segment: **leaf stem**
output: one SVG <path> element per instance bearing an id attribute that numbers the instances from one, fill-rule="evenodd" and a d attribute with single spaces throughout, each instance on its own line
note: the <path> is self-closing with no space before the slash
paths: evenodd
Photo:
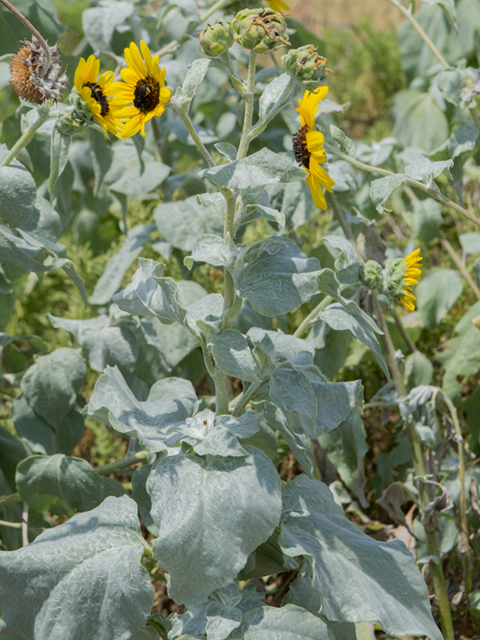
<path id="1" fill-rule="evenodd" d="M 302 322 L 298 327 L 294 333 L 294 337 L 301 338 L 305 335 L 312 325 L 316 323 L 319 313 L 333 301 L 331 297 L 327 295 L 310 313 Z"/>
<path id="2" fill-rule="evenodd" d="M 187 112 L 178 104 L 172 99 L 172 107 L 180 117 L 185 125 L 188 131 L 195 143 L 200 152 L 210 167 L 216 167 L 217 165 L 208 151 L 201 140 Z"/>
<path id="3" fill-rule="evenodd" d="M 405 177 L 405 184 L 419 189 L 427 193 L 433 198 L 437 200 L 443 204 L 452 208 L 471 221 L 480 227 L 480 219 L 475 216 L 459 205 L 445 196 L 436 188 L 432 188 L 418 181 Z M 368 165 L 350 157 L 328 143 L 324 143 L 324 148 L 359 169 L 373 173 L 377 173 L 384 176 L 390 176 L 399 175 L 387 170 Z"/>
<path id="4" fill-rule="evenodd" d="M 257 57 L 257 51 L 250 51 L 247 81 L 247 87 L 245 97 L 245 108 L 243 129 L 237 156 L 237 160 L 246 157 L 251 139 L 252 122 L 254 105 L 255 81 Z"/>
<path id="5" fill-rule="evenodd" d="M 12 528 L 21 529 L 22 527 L 22 523 L 12 522 L 1 520 L 0 521 L 0 526 L 3 526 Z"/>
<path id="6" fill-rule="evenodd" d="M 264 131 L 267 126 L 283 109 L 292 96 L 292 94 L 296 87 L 296 83 L 291 77 L 278 101 L 279 106 L 269 112 L 264 119 L 259 122 L 251 129 L 250 136 L 250 142 Z"/>
<path id="7" fill-rule="evenodd" d="M 29 542 L 28 537 L 28 516 L 29 508 L 28 504 L 24 503 L 22 513 L 22 547 L 28 546 Z"/>
<path id="8" fill-rule="evenodd" d="M 94 470 L 98 475 L 103 476 L 108 475 L 114 472 L 128 467 L 139 462 L 143 462 L 147 460 L 148 452 L 146 451 L 141 451 L 131 454 L 130 454 L 121 459 L 112 462 L 105 465 L 94 468 Z"/>
<path id="9" fill-rule="evenodd" d="M 44 76 L 47 73 L 52 64 L 52 59 L 50 49 L 47 43 L 43 37 L 40 33 L 29 21 L 23 14 L 19 11 L 7 0 L 0 0 L 0 3 L 4 5 L 10 12 L 14 14 L 17 19 L 34 35 L 45 52 L 47 61 L 44 72 Z"/>
<path id="10" fill-rule="evenodd" d="M 12 160 L 16 158 L 19 152 L 31 142 L 36 132 L 50 117 L 50 104 L 44 103 L 46 104 L 38 106 L 38 117 L 28 130 L 24 132 L 0 164 L 0 168 L 8 166 Z M 5 0 L 0 0 L 1 3 Z"/>

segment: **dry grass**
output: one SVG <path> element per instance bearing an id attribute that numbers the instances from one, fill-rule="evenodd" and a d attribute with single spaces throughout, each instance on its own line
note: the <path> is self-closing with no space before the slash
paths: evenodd
<path id="1" fill-rule="evenodd" d="M 364 18 L 368 18 L 374 28 L 382 29 L 393 23 L 397 24 L 402 21 L 402 17 L 398 10 L 386 0 L 333 0 L 329 2 L 322 0 L 292 0 L 291 9 L 291 16 L 299 20 L 315 33 L 320 33 L 326 27 L 342 28 L 359 22 Z"/>

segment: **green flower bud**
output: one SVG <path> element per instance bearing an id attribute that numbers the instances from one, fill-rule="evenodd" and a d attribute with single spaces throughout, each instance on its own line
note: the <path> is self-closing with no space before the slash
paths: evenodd
<path id="1" fill-rule="evenodd" d="M 360 267 L 360 281 L 363 286 L 370 290 L 377 290 L 382 288 L 383 272 L 382 266 L 378 262 L 370 260 Z"/>
<path id="2" fill-rule="evenodd" d="M 404 259 L 401 258 L 388 262 L 383 273 L 383 291 L 390 299 L 399 298 L 403 295 L 405 284 L 405 274 L 407 269 L 407 265 Z"/>
<path id="3" fill-rule="evenodd" d="M 236 42 L 248 50 L 254 50 L 261 53 L 266 53 L 274 50 L 285 44 L 291 44 L 285 39 L 286 33 L 286 22 L 282 15 L 270 9 L 245 9 L 237 13 L 232 23 Z"/>
<path id="4" fill-rule="evenodd" d="M 219 56 L 225 53 L 234 43 L 234 33 L 231 24 L 227 21 L 222 21 L 218 20 L 212 25 L 208 25 L 200 34 L 199 42 L 201 46 L 201 50 L 207 55 L 211 57 Z"/>
<path id="5" fill-rule="evenodd" d="M 326 68 L 327 59 L 317 54 L 317 48 L 312 45 L 307 45 L 302 47 L 288 51 L 288 53 L 282 56 L 281 60 L 283 68 L 288 75 L 307 90 L 312 91 L 323 84 L 328 74 L 331 70 Z"/>
<path id="6" fill-rule="evenodd" d="M 79 92 L 73 87 L 69 96 L 69 100 L 73 107 L 72 114 L 68 116 L 69 120 L 65 120 L 65 125 L 71 124 L 75 121 L 79 123 L 79 125 L 87 125 L 94 124 L 95 122 L 88 104 L 84 101 Z"/>

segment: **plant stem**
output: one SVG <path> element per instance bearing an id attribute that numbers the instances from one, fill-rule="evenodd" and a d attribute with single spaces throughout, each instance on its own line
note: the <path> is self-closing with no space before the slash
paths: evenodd
<path id="1" fill-rule="evenodd" d="M 457 268 L 470 287 L 474 293 L 478 300 L 480 300 L 480 290 L 475 282 L 471 276 L 466 269 L 457 253 L 449 241 L 445 238 L 441 238 L 441 243 L 447 252 Z"/>
<path id="2" fill-rule="evenodd" d="M 222 326 L 224 329 L 233 327 L 235 316 L 228 313 L 235 304 L 235 290 L 233 278 L 228 270 L 224 267 L 224 304 L 222 320 Z M 235 193 L 228 189 L 223 189 L 222 192 L 225 199 L 226 205 L 224 228 L 224 239 L 229 234 L 233 239 L 234 235 L 234 222 L 236 199 Z"/>
<path id="3" fill-rule="evenodd" d="M 215 162 L 201 140 L 188 114 L 180 105 L 177 105 L 172 99 L 172 106 L 182 120 L 195 143 L 200 152 L 210 167 L 215 167 L 217 166 Z"/>
<path id="4" fill-rule="evenodd" d="M 217 370 L 214 379 L 215 386 L 216 406 L 216 415 L 229 415 L 229 378 L 227 374 Z"/>
<path id="5" fill-rule="evenodd" d="M 38 117 L 28 130 L 24 132 L 0 164 L 0 168 L 8 166 L 13 159 L 15 159 L 19 152 L 30 143 L 38 129 L 49 119 L 50 111 L 50 104 L 40 105 L 38 109 Z M 1 3 L 4 0 L 0 0 Z"/>
<path id="6" fill-rule="evenodd" d="M 327 295 L 310 313 L 302 322 L 294 333 L 293 335 L 298 338 L 302 338 L 307 332 L 310 328 L 317 320 L 318 314 L 334 300 L 331 297 Z"/>
<path id="7" fill-rule="evenodd" d="M 94 468 L 94 470 L 98 475 L 103 476 L 108 475 L 120 469 L 123 469 L 128 467 L 139 462 L 143 462 L 147 459 L 148 453 L 147 451 L 141 451 L 126 456 L 123 458 L 112 462 L 105 465 Z"/>
<path id="8" fill-rule="evenodd" d="M 2 520 L 0 520 L 0 526 L 3 526 L 12 528 L 21 529 L 22 527 L 22 523 L 11 522 Z"/>
<path id="9" fill-rule="evenodd" d="M 13 504 L 21 503 L 22 501 L 18 493 L 12 493 L 14 494 L 3 495 L 5 496 L 0 496 L 0 509 L 1 509 L 6 506 Z"/>
<path id="10" fill-rule="evenodd" d="M 415 353 L 418 350 L 410 335 L 403 324 L 402 320 L 394 306 L 392 305 L 391 311 L 396 325 L 407 347 L 411 353 Z"/>
<path id="11" fill-rule="evenodd" d="M 251 139 L 252 121 L 254 104 L 255 82 L 257 56 L 257 52 L 252 50 L 250 53 L 249 60 L 247 82 L 247 88 L 245 96 L 245 108 L 243 130 L 237 155 L 237 159 L 243 158 L 247 155 L 248 149 Z"/>
<path id="12" fill-rule="evenodd" d="M 28 504 L 24 503 L 22 513 L 22 545 L 23 547 L 28 546 L 29 542 L 28 537 L 28 511 L 29 509 Z"/>
<path id="13" fill-rule="evenodd" d="M 335 215 L 343 231 L 346 238 L 353 246 L 357 255 L 358 259 L 361 263 L 365 262 L 364 258 L 353 235 L 350 225 L 347 222 L 344 216 L 340 205 L 334 193 L 327 193 L 327 198 L 332 206 Z"/>
<path id="14" fill-rule="evenodd" d="M 15 16 L 36 38 L 41 46 L 44 50 L 46 55 L 47 62 L 45 66 L 44 75 L 47 73 L 52 63 L 52 59 L 50 49 L 48 45 L 43 37 L 40 33 L 29 21 L 25 16 L 21 13 L 7 0 L 0 0 L 0 3 L 4 5 L 8 10 L 12 12 Z"/>
<path id="15" fill-rule="evenodd" d="M 418 181 L 405 177 L 405 184 L 419 189 L 427 193 L 433 198 L 445 205 L 454 209 L 462 215 L 467 218 L 478 226 L 480 226 L 480 219 L 475 216 L 459 205 L 445 196 L 439 191 L 424 184 Z M 400 175 L 387 170 L 371 166 L 356 160 L 345 154 L 336 148 L 324 142 L 324 148 L 328 151 L 336 155 L 359 169 L 373 173 L 377 173 L 384 176 L 389 176 Z"/>
<path id="16" fill-rule="evenodd" d="M 461 533 L 463 546 L 465 591 L 467 596 L 472 591 L 472 575 L 471 558 L 469 540 L 469 529 L 467 513 L 465 482 L 465 461 L 464 442 L 462 433 L 458 418 L 457 411 L 451 399 L 442 391 L 442 398 L 448 409 L 454 426 L 459 458 L 459 463 L 458 476 L 460 484 L 459 509 L 460 513 Z"/>
<path id="17" fill-rule="evenodd" d="M 291 78 L 290 79 L 278 101 L 279 106 L 268 113 L 266 117 L 255 125 L 250 132 L 250 141 L 262 133 L 270 122 L 281 112 L 291 97 L 296 87 L 295 81 Z"/>

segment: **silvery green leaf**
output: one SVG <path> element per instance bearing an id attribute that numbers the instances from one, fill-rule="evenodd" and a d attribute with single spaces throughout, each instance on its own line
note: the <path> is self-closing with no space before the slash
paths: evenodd
<path id="1" fill-rule="evenodd" d="M 247 219 L 243 221 L 244 224 L 247 220 L 249 221 L 262 217 L 269 222 L 275 223 L 284 228 L 286 223 L 284 214 L 270 207 L 263 206 L 259 204 L 253 204 L 246 207 Z"/>
<path id="2" fill-rule="evenodd" d="M 133 197 L 140 196 L 153 191 L 158 188 L 167 177 L 171 170 L 167 165 L 158 162 L 148 161 L 143 163 L 143 167 L 139 164 L 127 168 L 118 180 L 110 185 L 110 189 L 117 193 Z"/>
<path id="3" fill-rule="evenodd" d="M 103 132 L 98 131 L 92 127 L 87 127 L 87 131 L 92 162 L 95 178 L 94 195 L 97 196 L 111 165 L 113 160 L 113 150 L 108 139 Z"/>
<path id="4" fill-rule="evenodd" d="M 405 360 L 405 375 L 408 387 L 413 388 L 422 385 L 430 385 L 433 378 L 433 366 L 429 358 L 428 358 L 419 351 L 413 353 L 408 355 Z"/>
<path id="5" fill-rule="evenodd" d="M 342 236 L 334 235 L 326 235 L 322 240 L 332 247 L 340 252 L 340 256 L 343 253 L 345 257 L 346 261 L 344 265 L 345 266 L 354 262 L 358 262 L 358 257 L 356 253 L 355 249 L 351 242 Z"/>
<path id="6" fill-rule="evenodd" d="M 0 168 L 0 222 L 11 228 L 15 228 L 20 227 L 25 224 L 33 213 L 34 205 L 36 198 L 36 187 L 34 179 L 28 170 L 18 162 L 13 161 L 10 165 Z"/>
<path id="7" fill-rule="evenodd" d="M 357 155 L 357 159 L 365 163 L 375 166 L 381 166 L 389 159 L 393 151 L 398 144 L 398 141 L 393 137 L 387 137 L 377 142 L 375 141 L 370 144 L 362 143 L 358 143 L 356 151 Z"/>
<path id="8" fill-rule="evenodd" d="M 186 357 L 195 349 L 199 346 L 198 340 L 183 326 L 177 323 L 169 325 L 162 324 L 157 318 L 150 318 L 149 320 L 141 319 L 140 322 L 143 335 L 148 345 L 155 347 L 160 355 L 164 363 L 167 370 L 172 371 Z"/>
<path id="9" fill-rule="evenodd" d="M 190 270 L 195 262 L 205 262 L 214 266 L 223 267 L 229 264 L 232 251 L 231 247 L 220 236 L 216 235 L 205 234 L 197 238 L 193 246 L 191 256 L 187 256 L 184 260 L 185 264 Z"/>
<path id="10" fill-rule="evenodd" d="M 199 22 L 199 14 L 197 6 L 194 0 L 168 0 L 168 4 L 174 5 L 178 7 L 183 15 L 187 18 Z"/>
<path id="11" fill-rule="evenodd" d="M 234 630 L 230 636 L 231 640 L 243 639 L 254 640 L 278 640 L 282 638 L 290 640 L 336 640 L 326 623 L 302 608 L 291 604 L 278 608 L 266 606 L 248 611 L 243 618 L 241 626 Z"/>
<path id="12" fill-rule="evenodd" d="M 405 166 L 405 174 L 410 178 L 424 183 L 430 188 L 435 186 L 434 180 L 440 176 L 445 171 L 451 179 L 451 175 L 449 170 L 453 165 L 453 160 L 432 162 L 425 156 L 418 156 L 416 161 L 412 164 Z"/>
<path id="13" fill-rule="evenodd" d="M 0 468 L 4 475 L 6 480 L 12 488 L 15 486 L 15 472 L 19 463 L 29 455 L 27 449 L 20 439 L 14 435 L 5 427 L 0 425 Z"/>
<path id="14" fill-rule="evenodd" d="M 204 439 L 192 445 L 193 449 L 198 455 L 205 456 L 238 457 L 245 457 L 249 454 L 246 449 L 242 447 L 237 438 L 225 427 L 220 424 L 213 427 L 208 433 Z"/>
<path id="15" fill-rule="evenodd" d="M 276 370 L 271 377 L 270 388 L 270 396 L 274 402 L 281 406 L 284 411 L 289 415 L 294 414 L 300 418 L 310 426 L 305 429 L 300 429 L 312 436 L 315 432 L 315 423 L 317 415 L 317 404 L 313 388 L 307 376 L 293 368 L 282 367 Z"/>
<path id="16" fill-rule="evenodd" d="M 419 240 L 423 242 L 428 242 L 440 236 L 440 228 L 443 222 L 440 204 L 435 200 L 429 198 L 422 200 L 415 200 L 413 204 L 414 212 L 411 219 L 413 230 Z"/>
<path id="17" fill-rule="evenodd" d="M 117 368 L 107 367 L 106 372 L 99 377 L 85 412 L 111 426 L 119 432 L 135 436 L 146 450 L 155 452 L 165 450 L 179 440 L 181 436 L 177 431 L 177 427 L 193 414 L 197 401 L 194 389 L 189 381 L 178 378 L 166 378 L 159 381 L 151 388 L 148 400 L 144 403 L 137 400 Z"/>
<path id="18" fill-rule="evenodd" d="M 476 255 L 480 253 L 480 232 L 468 232 L 466 233 L 459 234 L 459 239 L 463 250 L 468 254 L 472 255 Z"/>
<path id="19" fill-rule="evenodd" d="M 209 339 L 209 343 L 212 347 L 214 361 L 216 366 L 222 371 L 230 376 L 239 378 L 242 380 L 252 382 L 259 382 L 260 380 L 257 374 L 255 363 L 251 350 L 245 337 L 240 332 L 235 329 L 228 329 L 218 333 L 212 333 Z"/>
<path id="20" fill-rule="evenodd" d="M 192 604 L 202 601 L 215 589 L 223 586 L 233 579 L 245 564 L 250 553 L 271 535 L 278 523 L 281 508 L 279 476 L 271 461 L 261 452 L 252 447 L 245 447 L 250 454 L 245 458 L 224 458 L 214 457 L 207 463 L 204 459 L 182 454 L 165 457 L 155 463 L 147 483 L 147 489 L 152 499 L 152 515 L 160 530 L 159 536 L 153 543 L 153 554 L 161 566 L 169 573 L 168 594 L 178 603 Z M 178 496 L 188 494 L 188 502 L 179 502 Z"/>
<path id="21" fill-rule="evenodd" d="M 198 204 L 206 208 L 211 212 L 219 216 L 223 219 L 225 218 L 225 213 L 226 205 L 225 200 L 222 194 L 217 192 L 218 193 L 206 193 L 198 195 L 196 197 Z"/>
<path id="22" fill-rule="evenodd" d="M 271 403 L 265 403 L 264 415 L 268 423 L 274 430 L 278 430 L 304 471 L 310 478 L 314 478 L 314 463 L 311 452 L 311 439 L 306 435 L 302 433 L 297 433 L 291 430 L 288 425 L 284 414 L 280 409 Z"/>
<path id="23" fill-rule="evenodd" d="M 393 134 L 405 148 L 410 147 L 416 147 L 429 152 L 441 145 L 449 136 L 450 130 L 446 115 L 438 103 L 438 97 L 433 95 L 433 92 L 410 89 L 405 89 L 396 94 L 393 101 L 393 112 L 396 123 Z M 425 44 L 427 56 L 423 56 L 424 60 L 428 55 L 433 56 Z M 444 23 L 443 17 L 440 22 Z M 432 65 L 433 59 L 428 66 Z M 434 59 L 437 64 L 438 60 Z"/>
<path id="24" fill-rule="evenodd" d="M 450 158 L 454 159 L 464 153 L 468 153 L 474 151 L 476 147 L 476 143 L 479 135 L 479 131 L 475 124 L 470 121 L 466 121 L 464 124 L 456 128 L 452 133 L 447 143 L 448 154 Z"/>
<path id="25" fill-rule="evenodd" d="M 235 628 L 239 627 L 242 620 L 242 611 L 236 607 L 228 607 L 216 602 L 211 602 L 207 608 L 206 613 L 207 622 L 206 627 L 207 640 L 225 640 Z"/>
<path id="26" fill-rule="evenodd" d="M 304 340 L 291 335 L 287 335 L 279 331 L 270 331 L 256 327 L 251 327 L 248 331 L 247 335 L 250 341 L 254 344 L 262 343 L 265 348 L 269 350 L 273 361 L 277 365 L 281 364 L 306 353 L 311 354 L 312 350 L 309 344 Z"/>
<path id="27" fill-rule="evenodd" d="M 457 69 L 444 69 L 439 73 L 437 82 L 440 90 L 445 99 L 455 105 L 465 109 L 476 108 L 477 97 L 480 92 L 480 76 L 477 68 L 465 68 L 460 65 Z"/>
<path id="28" fill-rule="evenodd" d="M 183 201 L 170 202 L 158 204 L 154 211 L 154 219 L 159 230 L 163 237 L 175 247 L 187 252 L 191 252 L 198 237 L 204 234 L 211 234 L 223 236 L 223 220 L 208 209 L 198 204 L 195 195 Z"/>
<path id="29" fill-rule="evenodd" d="M 88 42 L 96 54 L 109 51 L 111 42 L 116 26 L 124 22 L 134 11 L 134 7 L 130 2 L 121 0 L 114 2 L 109 0 L 106 4 L 100 7 L 86 8 L 82 14 L 82 21 L 83 31 Z"/>
<path id="30" fill-rule="evenodd" d="M 233 275 L 237 295 L 244 298 L 248 298 L 255 310 L 264 315 L 272 317 L 291 311 L 310 299 L 318 290 L 318 276 L 320 272 L 320 266 L 317 258 L 307 258 L 291 239 L 275 237 L 249 245 L 239 252 Z"/>
<path id="31" fill-rule="evenodd" d="M 155 228 L 155 225 L 138 225 L 128 232 L 122 245 L 118 252 L 107 262 L 103 273 L 98 281 L 92 294 L 89 300 L 91 304 L 100 305 L 106 305 L 111 301 L 112 297 L 118 289 L 127 270 L 140 254 Z"/>
<path id="32" fill-rule="evenodd" d="M 206 176 L 215 184 L 220 187 L 236 189 L 246 189 L 260 187 L 278 182 L 294 182 L 305 178 L 305 171 L 297 167 L 284 157 L 265 148 L 260 151 L 242 159 L 223 165 L 203 171 L 202 175 Z"/>
<path id="33" fill-rule="evenodd" d="M 431 329 L 440 323 L 442 319 L 450 310 L 463 291 L 463 282 L 461 277 L 458 272 L 450 269 L 446 269 L 432 268 L 421 280 L 416 289 L 416 295 L 418 299 L 418 308 L 427 328 Z"/>
<path id="34" fill-rule="evenodd" d="M 132 477 L 132 492 L 131 497 L 134 499 L 138 506 L 139 513 L 144 523 L 148 530 L 153 536 L 157 537 L 159 532 L 159 527 L 155 524 L 151 515 L 151 501 L 150 496 L 146 490 L 146 483 L 149 475 L 152 468 L 153 464 L 143 465 L 136 470 Z"/>
<path id="35" fill-rule="evenodd" d="M 279 76 L 273 79 L 266 87 L 259 101 L 259 120 L 264 120 L 269 114 L 271 112 L 280 107 L 282 103 L 285 90 L 292 80 L 290 78 L 285 72 Z"/>
<path id="36" fill-rule="evenodd" d="M 278 543 L 279 532 L 276 530 L 267 541 L 262 544 L 253 552 L 250 555 L 245 566 L 239 574 L 237 580 L 250 580 L 253 578 L 259 578 L 288 571 L 297 568 L 298 563 L 283 553 Z M 255 608 L 262 604 L 258 601 L 249 608 Z"/>
<path id="37" fill-rule="evenodd" d="M 160 637 L 156 630 L 151 626 L 145 626 L 134 633 L 128 640 L 160 640 Z"/>
<path id="38" fill-rule="evenodd" d="M 295 230 L 309 220 L 316 210 L 311 195 L 310 189 L 304 180 L 292 183 L 284 184 L 279 183 L 267 185 L 266 189 L 272 206 L 285 216 L 285 227 L 287 231 Z"/>
<path id="39" fill-rule="evenodd" d="M 386 632 L 396 636 L 415 635 L 426 635 L 432 640 L 442 640 L 442 636 L 432 617 L 427 588 L 413 557 L 401 541 L 379 542 L 364 533 L 346 518 L 342 508 L 336 504 L 326 485 L 303 476 L 297 476 L 284 488 L 280 545 L 285 553 L 294 557 L 301 555 L 308 557 L 307 566 L 312 578 L 311 587 L 323 596 L 321 614 L 331 621 L 347 622 L 374 621 L 379 623 Z"/>
<path id="40" fill-rule="evenodd" d="M 344 308 L 340 303 L 335 303 L 330 305 L 320 313 L 319 318 L 327 323 L 333 329 L 337 331 L 348 330 L 359 340 L 368 346 L 388 379 L 390 376 L 389 371 L 383 356 L 382 350 L 371 324 L 371 318 L 368 322 L 364 317 L 366 314 L 362 311 L 358 312 Z M 377 333 L 381 332 L 377 327 Z"/>
<path id="41" fill-rule="evenodd" d="M 135 501 L 126 496 L 119 498 L 109 497 L 98 507 L 92 511 L 75 515 L 67 522 L 45 531 L 29 545 L 10 553 L 3 552 L 0 567 L 0 597 L 3 608 L 3 632 L 21 633 L 22 637 L 49 640 L 60 638 L 67 640 L 83 640 L 87 637 L 93 640 L 126 640 L 145 623 L 153 603 L 153 592 L 148 574 L 141 564 L 144 545 L 142 540 Z M 79 607 L 79 602 L 89 603 Z"/>
<path id="42" fill-rule="evenodd" d="M 33 211 L 28 221 L 21 227 L 17 231 L 23 239 L 33 246 L 46 249 L 56 256 L 62 258 L 66 257 L 66 248 L 57 240 L 61 233 L 62 222 L 59 213 L 52 207 L 51 203 L 42 197 L 37 197 Z"/>
<path id="43" fill-rule="evenodd" d="M 454 0 L 421 0 L 429 5 L 439 5 L 444 12 L 452 27 L 454 27 L 458 31 L 456 28 L 456 17 L 457 19 L 455 4 Z"/>
<path id="44" fill-rule="evenodd" d="M 237 156 L 237 150 L 235 146 L 230 143 L 222 142 L 214 144 L 214 147 L 231 162 L 235 160 Z M 223 200 L 223 195 L 222 198 Z"/>
<path id="45" fill-rule="evenodd" d="M 216 423 L 223 426 L 240 439 L 246 439 L 251 437 L 260 430 L 261 427 L 262 415 L 254 411 L 247 411 L 240 416 L 236 417 L 229 415 L 219 415 L 216 419 Z"/>
<path id="46" fill-rule="evenodd" d="M 335 429 L 318 437 L 321 446 L 325 451 L 330 461 L 335 465 L 342 480 L 345 484 L 359 499 L 361 504 L 365 509 L 368 505 L 364 493 L 365 486 L 364 461 L 368 448 L 365 429 L 361 418 L 357 413 L 352 413 Z"/>
<path id="47" fill-rule="evenodd" d="M 68 153 L 72 137 L 71 135 L 63 135 L 56 126 L 52 129 L 51 142 L 51 148 L 50 152 L 51 156 L 50 162 L 49 191 L 51 193 L 64 170 L 68 159 Z"/>
<path id="48" fill-rule="evenodd" d="M 210 63 L 210 59 L 206 58 L 198 58 L 189 65 L 188 71 L 182 86 L 183 95 L 187 100 L 188 105 L 194 97 L 199 86 L 204 79 L 208 70 Z M 193 1 L 191 4 L 196 7 L 195 3 Z"/>
<path id="49" fill-rule="evenodd" d="M 22 461 L 17 467 L 16 478 L 17 487 L 23 502 L 27 503 L 32 509 L 40 513 L 47 511 L 64 514 L 76 511 L 87 511 L 99 505 L 103 498 L 103 487 L 100 477 L 86 461 L 75 457 L 68 457 L 62 454 L 58 454 L 51 456 L 31 456 Z"/>
<path id="50" fill-rule="evenodd" d="M 330 125 L 330 133 L 333 139 L 339 144 L 341 151 L 351 158 L 355 159 L 356 155 L 355 146 L 351 139 L 347 137 L 345 133 L 340 129 L 334 125 Z"/>
<path id="51" fill-rule="evenodd" d="M 188 306 L 186 310 L 186 324 L 192 333 L 202 340 L 208 339 L 209 335 L 213 332 L 217 331 L 220 325 L 222 317 L 224 303 L 222 294 L 209 294 L 198 301 Z"/>
<path id="52" fill-rule="evenodd" d="M 374 205 L 379 213 L 383 213 L 385 209 L 383 206 L 397 188 L 406 182 L 406 176 L 403 174 L 396 174 L 392 176 L 388 176 L 372 181 L 370 185 L 370 196 Z"/>

